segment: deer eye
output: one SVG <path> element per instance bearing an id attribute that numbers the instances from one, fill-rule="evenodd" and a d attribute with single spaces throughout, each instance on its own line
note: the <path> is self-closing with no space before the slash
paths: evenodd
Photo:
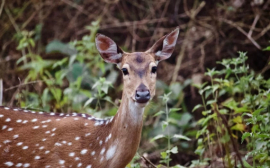
<path id="1" fill-rule="evenodd" d="M 122 71 L 124 75 L 128 75 L 129 74 L 127 68 L 122 68 Z"/>
<path id="2" fill-rule="evenodd" d="M 152 68 L 151 73 L 156 73 L 157 69 L 157 67 L 155 66 L 153 67 Z"/>

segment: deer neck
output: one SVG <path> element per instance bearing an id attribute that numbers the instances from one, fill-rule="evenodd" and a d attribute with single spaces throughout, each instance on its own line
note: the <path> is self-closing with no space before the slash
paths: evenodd
<path id="1" fill-rule="evenodd" d="M 133 100 L 129 99 L 125 93 L 125 91 L 123 91 L 122 99 L 121 104 L 115 117 L 114 116 L 114 120 L 112 128 L 112 133 L 115 134 L 114 144 L 118 145 L 117 146 L 117 151 L 119 151 L 114 158 L 116 162 L 112 161 L 112 165 L 116 167 L 125 167 L 123 166 L 118 164 L 122 164 L 124 165 L 129 163 L 135 154 L 139 145 L 140 141 L 143 122 L 143 117 L 144 107 L 142 107 L 134 103 Z M 119 157 L 122 162 L 119 162 Z"/>

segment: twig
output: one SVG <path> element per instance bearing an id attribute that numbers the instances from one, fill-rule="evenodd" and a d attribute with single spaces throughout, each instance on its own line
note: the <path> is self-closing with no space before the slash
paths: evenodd
<path id="1" fill-rule="evenodd" d="M 222 18 L 221 19 L 222 21 L 236 28 L 243 34 L 252 42 L 254 46 L 261 50 L 261 46 L 251 37 L 249 37 L 247 33 L 240 27 L 233 22 L 229 20 Z"/>
<path id="2" fill-rule="evenodd" d="M 200 45 L 201 53 L 200 62 L 199 66 L 201 70 L 201 72 L 205 73 L 203 72 L 205 71 L 204 68 L 205 52 L 205 48 L 204 50 L 205 45 L 204 43 L 204 45 Z"/>
<path id="3" fill-rule="evenodd" d="M 74 8 L 78 10 L 82 13 L 88 16 L 89 14 L 90 16 L 90 13 L 85 11 L 83 7 L 79 5 L 77 5 L 77 4 L 72 2 L 68 0 L 60 0 L 63 2 Z"/>
<path id="4" fill-rule="evenodd" d="M 103 25 L 100 26 L 99 30 L 102 30 L 115 28 L 126 27 L 130 27 L 134 25 L 132 24 L 136 24 L 139 29 L 138 25 L 151 24 L 153 24 L 159 22 L 166 22 L 170 20 L 170 18 L 169 17 L 165 17 L 163 18 L 150 19 L 146 19 L 135 21 L 129 21 L 118 23 Z M 82 30 L 80 31 L 79 31 L 75 34 L 80 35 L 88 32 L 90 30 Z M 188 16 L 185 14 L 182 14 L 178 15 L 178 18 L 185 18 Z M 182 28 L 186 25 L 182 24 L 184 25 L 180 25 L 180 28 Z"/>
<path id="5" fill-rule="evenodd" d="M 0 18 L 1 16 L 5 2 L 5 0 L 2 0 L 1 6 L 0 9 Z"/>
<path id="6" fill-rule="evenodd" d="M 136 51 L 135 50 L 136 44 L 136 39 L 134 38 L 132 38 L 132 52 Z M 133 24 L 132 31 L 132 36 L 134 37 L 136 33 L 136 26 L 137 28 L 136 24 Z"/>
<path id="7" fill-rule="evenodd" d="M 150 160 L 146 158 L 142 155 L 141 156 L 142 160 L 143 159 L 148 163 L 155 168 L 157 168 Z"/>
<path id="8" fill-rule="evenodd" d="M 8 106 L 11 107 L 13 106 L 13 103 L 16 95 L 19 93 L 20 89 L 20 85 L 19 85 L 15 92 L 13 94 Z M 22 83 L 20 79 L 21 78 L 18 78 L 20 83 Z"/>
<path id="9" fill-rule="evenodd" d="M 270 60 L 270 56 L 267 61 L 266 66 L 261 70 L 260 74 L 264 74 L 269 68 L 270 70 L 270 65 L 269 64 Z"/>
<path id="10" fill-rule="evenodd" d="M 243 163 L 242 159 L 236 144 L 234 140 L 234 137 L 231 135 L 233 135 L 229 126 L 228 123 L 227 119 L 221 114 L 220 113 L 217 107 L 217 105 L 215 102 L 213 105 L 214 109 L 213 109 L 215 113 L 216 111 L 218 117 L 219 116 L 222 120 L 222 121 L 226 128 L 230 137 L 230 139 L 232 143 L 233 147 L 237 157 L 240 162 L 242 168 L 246 168 L 245 167 Z"/>
<path id="11" fill-rule="evenodd" d="M 268 26 L 263 29 L 260 33 L 261 34 L 259 34 L 253 38 L 256 40 L 263 36 L 264 36 L 264 34 L 268 32 L 270 29 L 270 24 L 268 24 Z"/>
<path id="12" fill-rule="evenodd" d="M 169 3 L 170 5 L 170 0 L 167 0 L 166 4 L 165 5 L 164 10 L 163 10 L 160 18 L 164 17 L 168 9 Z M 151 39 L 150 40 L 149 44 L 148 45 L 148 49 L 152 43 L 152 41 L 153 41 L 155 36 L 157 32 L 157 29 L 156 29 L 155 29 Z M 157 27 L 156 25 L 157 28 L 160 26 L 161 22 L 160 19 L 157 23 Z"/>
<path id="13" fill-rule="evenodd" d="M 33 81 L 26 83 L 21 84 L 21 83 L 15 86 L 13 86 L 4 90 L 5 91 L 11 90 L 19 87 L 25 86 L 31 84 L 39 83 L 40 82 L 45 82 L 41 80 L 35 80 L 37 81 Z"/>
<path id="14" fill-rule="evenodd" d="M 183 60 L 186 48 L 186 47 L 188 44 L 188 38 L 191 31 L 189 29 L 185 35 L 185 37 L 182 45 L 181 48 L 179 55 L 178 54 L 177 59 L 175 69 L 173 73 L 172 80 L 171 84 L 172 83 L 173 83 L 177 80 L 178 74 L 179 71 L 181 67 L 182 61 Z M 186 13 L 191 19 L 187 25 L 188 25 L 187 28 L 188 28 L 192 27 L 194 20 L 196 16 L 199 12 L 205 5 L 205 3 L 203 0 L 199 5 L 197 9 L 190 10 L 192 11 L 190 12 L 186 11 Z"/>
<path id="15" fill-rule="evenodd" d="M 260 16 L 258 13 L 255 18 L 249 31 L 248 36 L 249 37 L 251 38 L 252 34 L 256 24 L 257 24 L 258 20 L 259 20 Z"/>
<path id="16" fill-rule="evenodd" d="M 15 21 L 11 15 L 10 11 L 9 11 L 8 7 L 5 7 L 5 11 L 9 18 L 13 26 L 17 33 L 21 32 L 20 31 L 20 30 L 16 23 L 15 22 Z"/>
<path id="17" fill-rule="evenodd" d="M 0 79 L 0 107 L 2 105 L 3 99 L 3 81 L 4 80 Z"/>

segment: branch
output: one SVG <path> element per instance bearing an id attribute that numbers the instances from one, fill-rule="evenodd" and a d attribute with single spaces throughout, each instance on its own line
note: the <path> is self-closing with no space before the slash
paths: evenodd
<path id="1" fill-rule="evenodd" d="M 245 167 L 243 163 L 242 159 L 236 144 L 234 140 L 234 136 L 233 138 L 232 133 L 230 127 L 229 127 L 227 119 L 222 115 L 220 113 L 217 107 L 217 105 L 215 102 L 213 105 L 214 109 L 213 109 L 215 113 L 216 111 L 218 117 L 219 116 L 222 120 L 222 121 L 226 128 L 229 134 L 230 138 L 231 141 L 235 152 L 237 157 L 240 162 L 242 168 L 246 168 Z"/>

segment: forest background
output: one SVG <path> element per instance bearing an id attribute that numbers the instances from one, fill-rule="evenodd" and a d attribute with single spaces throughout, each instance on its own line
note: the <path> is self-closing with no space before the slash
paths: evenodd
<path id="1" fill-rule="evenodd" d="M 270 38 L 270 0 L 264 0 L 160 0 L 61 0 L 57 1 L 49 0 L 0 0 L 0 104 L 7 106 L 14 106 L 39 110 L 61 112 L 77 112 L 90 114 L 99 117 L 111 116 L 115 114 L 121 98 L 122 83 L 121 74 L 115 66 L 105 63 L 99 55 L 95 47 L 94 40 L 96 32 L 104 34 L 111 38 L 124 50 L 130 52 L 147 50 L 154 42 L 177 27 L 180 27 L 180 32 L 174 53 L 169 59 L 160 63 L 158 69 L 157 94 L 153 101 L 146 108 L 141 144 L 137 154 L 127 167 L 255 167 L 270 167 L 270 130 L 269 126 L 270 116 L 270 66 L 269 62 Z"/>

